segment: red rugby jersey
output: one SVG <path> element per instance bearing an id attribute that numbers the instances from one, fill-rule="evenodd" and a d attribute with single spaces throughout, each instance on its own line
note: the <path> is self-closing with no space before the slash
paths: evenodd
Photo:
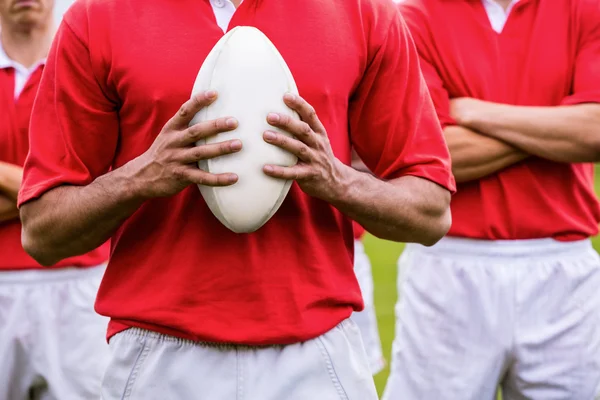
<path id="1" fill-rule="evenodd" d="M 421 65 L 440 119 L 444 126 L 454 124 L 449 112 L 449 98 L 471 97 L 494 102 L 528 106 L 556 106 L 600 101 L 600 2 L 596 0 L 522 0 L 515 5 L 502 32 L 498 35 L 492 28 L 481 0 L 405 0 L 400 5 L 400 9 L 412 33 L 421 57 Z M 480 180 L 459 185 L 457 194 L 452 199 L 453 225 L 448 235 L 484 239 L 523 239 L 552 237 L 561 240 L 577 240 L 597 234 L 600 209 L 593 188 L 593 165 L 558 163 L 534 157 Z"/>
<path id="2" fill-rule="evenodd" d="M 22 166 L 25 161 L 28 152 L 29 142 L 28 134 L 30 118 L 35 97 L 42 74 L 43 67 L 39 67 L 30 77 L 16 101 L 15 98 L 15 71 L 11 68 L 0 69 L 0 161 Z M 0 222 L 0 270 L 45 269 L 24 251 L 21 244 L 21 224 L 18 218 L 10 221 Z M 75 266 L 83 267 L 99 265 L 108 259 L 109 245 L 105 245 L 85 255 L 63 260 L 54 267 Z"/>
<path id="3" fill-rule="evenodd" d="M 327 203 L 306 195 L 295 184 L 280 209 L 264 227 L 252 234 L 235 234 L 220 224 L 207 207 L 194 184 L 174 197 L 149 200 L 113 235 L 111 259 L 99 291 L 96 311 L 111 318 L 108 335 L 133 326 L 194 340 L 255 344 L 292 343 L 316 337 L 364 307 L 352 263 L 352 222 Z M 31 126 L 31 148 L 19 202 L 26 202 L 61 184 L 85 185 L 112 168 L 118 168 L 147 150 L 165 123 L 190 96 L 195 77 L 207 54 L 224 34 L 216 23 L 209 0 L 150 1 L 140 0 L 82 1 L 76 2 L 66 14 L 51 51 L 38 96 Z M 370 169 L 386 179 L 409 175 L 420 176 L 452 189 L 449 156 L 435 111 L 419 69 L 417 52 L 395 6 L 389 1 L 365 0 L 283 2 L 279 0 L 244 0 L 229 26 L 252 25 L 262 30 L 278 48 L 292 71 L 301 94 L 314 106 L 328 132 L 335 155 L 349 165 L 351 142 Z"/>

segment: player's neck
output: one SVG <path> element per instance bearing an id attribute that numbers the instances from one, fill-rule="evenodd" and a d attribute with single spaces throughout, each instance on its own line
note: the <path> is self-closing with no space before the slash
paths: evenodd
<path id="1" fill-rule="evenodd" d="M 499 4 L 505 11 L 507 10 L 509 6 L 512 1 L 513 0 L 495 0 L 495 2 Z"/>
<path id="2" fill-rule="evenodd" d="M 238 8 L 242 1 L 243 0 L 231 0 L 236 9 Z"/>
<path id="3" fill-rule="evenodd" d="M 30 67 L 42 59 L 46 58 L 50 48 L 53 36 L 53 26 L 50 21 L 46 26 L 37 26 L 32 28 L 14 27 L 3 25 L 3 29 L 0 32 L 0 40 L 2 47 L 9 58 L 18 63 L 26 67 Z"/>

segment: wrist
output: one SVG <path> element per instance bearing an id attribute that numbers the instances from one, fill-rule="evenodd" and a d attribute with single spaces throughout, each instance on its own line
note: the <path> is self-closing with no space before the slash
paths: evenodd
<path id="1" fill-rule="evenodd" d="M 97 178 L 96 183 L 104 187 L 105 191 L 112 193 L 118 199 L 119 203 L 128 204 L 134 204 L 139 205 L 151 197 L 140 180 L 140 176 L 139 159 L 134 159 L 119 168 L 115 169 L 109 173 Z"/>
<path id="2" fill-rule="evenodd" d="M 334 175 L 333 183 L 328 192 L 328 198 L 323 199 L 334 205 L 337 205 L 348 201 L 353 188 L 356 187 L 355 183 L 357 175 L 360 176 L 362 173 L 336 159 L 336 172 Z"/>

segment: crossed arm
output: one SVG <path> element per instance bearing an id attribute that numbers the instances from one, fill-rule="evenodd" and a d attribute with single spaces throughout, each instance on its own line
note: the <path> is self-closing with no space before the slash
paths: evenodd
<path id="1" fill-rule="evenodd" d="M 0 223 L 17 218 L 19 214 L 16 204 L 17 197 L 22 178 L 22 168 L 18 166 L 0 161 Z"/>
<path id="2" fill-rule="evenodd" d="M 451 101 L 451 114 L 458 125 L 445 127 L 445 134 L 453 161 L 453 171 L 458 182 L 465 182 L 482 178 L 523 160 L 532 155 L 558 162 L 573 163 L 600 161 L 600 104 L 584 104 L 568 106 L 540 107 L 514 106 L 489 102 L 468 98 L 459 98 Z"/>

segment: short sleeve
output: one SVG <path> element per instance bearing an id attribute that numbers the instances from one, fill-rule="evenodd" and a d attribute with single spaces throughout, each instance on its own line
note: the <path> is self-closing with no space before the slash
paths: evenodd
<path id="1" fill-rule="evenodd" d="M 578 24 L 580 33 L 577 47 L 572 88 L 572 94 L 564 99 L 562 105 L 570 105 L 586 103 L 600 103 L 600 2 L 597 0 L 580 0 L 581 7 L 578 14 Z"/>
<path id="2" fill-rule="evenodd" d="M 438 118 L 443 128 L 450 125 L 456 125 L 456 121 L 451 117 L 450 110 L 450 101 L 449 94 L 439 73 L 435 66 L 434 57 L 431 55 L 434 53 L 433 42 L 430 37 L 429 30 L 427 26 L 426 20 L 419 9 L 409 2 L 404 2 L 399 4 L 399 9 L 410 31 L 416 46 L 420 61 L 420 66 L 430 94 L 435 107 Z"/>
<path id="3" fill-rule="evenodd" d="M 369 169 L 376 175 L 384 179 L 392 179 L 407 175 L 412 175 L 430 180 L 454 192 L 455 184 L 451 171 L 450 156 L 429 92 L 419 66 L 418 55 L 406 25 L 399 13 L 395 12 L 390 24 L 384 28 L 381 41 L 376 46 L 365 73 L 351 100 L 350 109 L 350 131 L 352 143 L 357 153 Z"/>
<path id="4" fill-rule="evenodd" d="M 84 34 L 76 34 L 74 29 L 64 20 L 55 37 L 49 54 L 33 109 L 29 132 L 30 148 L 24 167 L 23 183 L 19 195 L 19 206 L 26 202 L 39 197 L 49 190 L 62 185 L 86 185 L 109 170 L 116 151 L 119 133 L 119 127 L 116 101 L 109 99 L 95 77 L 89 49 Z M 77 31 L 86 32 L 85 27 Z"/>

